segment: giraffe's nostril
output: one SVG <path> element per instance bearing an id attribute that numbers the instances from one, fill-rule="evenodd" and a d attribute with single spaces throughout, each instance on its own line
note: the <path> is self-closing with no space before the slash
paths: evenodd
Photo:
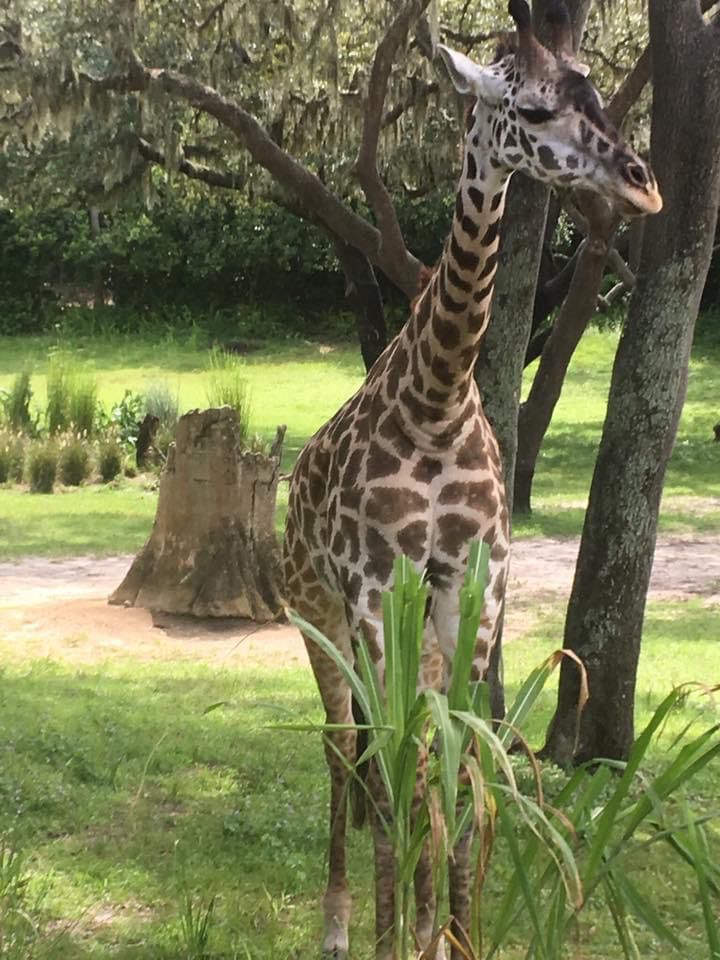
<path id="1" fill-rule="evenodd" d="M 646 186 L 648 179 L 644 167 L 637 163 L 633 162 L 630 162 L 625 165 L 623 172 L 625 177 L 633 186 L 642 187 Z"/>

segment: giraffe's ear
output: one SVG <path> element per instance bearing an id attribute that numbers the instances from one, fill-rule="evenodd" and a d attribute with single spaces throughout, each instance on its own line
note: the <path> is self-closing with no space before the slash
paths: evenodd
<path id="1" fill-rule="evenodd" d="M 496 103 L 501 101 L 505 91 L 505 83 L 501 76 L 497 75 L 491 68 L 483 68 L 465 55 L 438 43 L 437 48 L 445 64 L 451 79 L 458 93 L 465 96 L 475 96 L 489 103 Z"/>

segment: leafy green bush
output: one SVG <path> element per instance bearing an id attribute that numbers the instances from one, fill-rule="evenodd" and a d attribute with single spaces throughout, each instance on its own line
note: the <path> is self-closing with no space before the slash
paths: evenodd
<path id="1" fill-rule="evenodd" d="M 24 470 L 25 450 L 25 442 L 22 435 L 5 429 L 0 431 L 0 483 L 14 482 L 18 483 L 22 482 Z"/>
<path id="2" fill-rule="evenodd" d="M 9 390 L 0 392 L 0 399 L 3 408 L 4 420 L 11 429 L 31 434 L 34 430 L 34 424 L 32 415 L 30 411 L 30 404 L 33 394 L 31 386 L 31 370 L 27 368 L 17 373 Z"/>
<path id="3" fill-rule="evenodd" d="M 113 436 L 109 436 L 99 441 L 97 452 L 97 460 L 98 470 L 104 483 L 108 483 L 115 479 L 121 472 L 123 463 L 123 449 L 117 437 Z"/>
<path id="4" fill-rule="evenodd" d="M 58 455 L 56 443 L 52 440 L 34 442 L 30 447 L 28 458 L 28 475 L 31 492 L 38 493 L 52 493 L 54 488 L 57 473 Z"/>
<path id="5" fill-rule="evenodd" d="M 109 419 L 109 423 L 121 444 L 134 444 L 137 438 L 138 426 L 143 414 L 145 400 L 142 395 L 127 388 L 124 392 L 122 400 L 112 408 Z"/>
<path id="6" fill-rule="evenodd" d="M 90 452 L 87 445 L 87 437 L 77 434 L 69 434 L 61 438 L 58 457 L 59 472 L 62 483 L 68 486 L 78 486 L 90 476 L 91 464 Z"/>

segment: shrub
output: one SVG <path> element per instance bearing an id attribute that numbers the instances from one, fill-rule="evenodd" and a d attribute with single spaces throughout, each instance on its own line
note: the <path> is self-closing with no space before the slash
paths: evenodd
<path id="1" fill-rule="evenodd" d="M 46 421 L 49 433 L 54 434 L 66 430 L 69 426 L 70 386 L 69 379 L 68 360 L 67 356 L 61 352 L 56 352 L 50 355 L 47 373 L 47 392 Z"/>
<path id="2" fill-rule="evenodd" d="M 76 372 L 70 381 L 69 410 L 68 408 L 69 423 L 75 431 L 88 437 L 92 436 L 95 430 L 98 406 L 97 397 L 97 385 L 95 380 L 87 374 L 81 374 Z"/>
<path id="3" fill-rule="evenodd" d="M 25 456 L 25 446 L 22 435 L 6 430 L 0 432 L 0 483 L 14 482 L 18 483 L 22 482 Z"/>
<path id="4" fill-rule="evenodd" d="M 238 358 L 215 347 L 211 352 L 208 373 L 208 387 L 206 393 L 210 407 L 230 406 L 237 411 L 239 430 L 239 438 L 241 446 L 247 445 L 249 433 L 249 419 L 250 409 L 246 382 L 241 375 L 242 363 Z"/>
<path id="5" fill-rule="evenodd" d="M 142 395 L 129 389 L 126 389 L 120 402 L 113 407 L 110 416 L 110 421 L 117 434 L 117 440 L 124 444 L 135 444 L 137 437 L 138 423 L 142 419 L 145 400 Z"/>
<path id="6" fill-rule="evenodd" d="M 99 445 L 97 455 L 98 469 L 103 482 L 108 484 L 120 474 L 123 464 L 123 451 L 120 443 L 117 437 L 112 436 L 104 439 Z"/>
<path id="7" fill-rule="evenodd" d="M 26 368 L 17 374 L 14 379 L 12 385 L 8 391 L 3 391 L 2 402 L 4 409 L 4 418 L 8 426 L 15 431 L 22 431 L 26 433 L 32 433 L 34 425 L 30 410 L 30 402 L 33 395 L 31 384 L 31 371 Z"/>
<path id="8" fill-rule="evenodd" d="M 72 428 L 77 432 L 91 436 L 95 429 L 97 414 L 97 385 L 93 377 L 82 371 L 76 360 L 63 351 L 55 351 L 50 358 L 47 375 L 47 396 L 46 419 L 49 433 L 54 434 Z"/>
<path id="9" fill-rule="evenodd" d="M 38 493 L 52 493 L 56 479 L 58 458 L 56 444 L 51 440 L 44 442 L 37 442 L 31 446 L 28 458 L 28 473 L 31 492 Z"/>
<path id="10" fill-rule="evenodd" d="M 178 418 L 179 401 L 177 393 L 172 391 L 166 382 L 152 382 L 146 386 L 143 396 L 143 405 L 146 414 L 158 417 L 160 429 L 170 429 L 174 431 Z"/>
<path id="11" fill-rule="evenodd" d="M 90 452 L 87 446 L 86 436 L 71 434 L 63 438 L 60 446 L 58 460 L 60 477 L 63 484 L 70 486 L 78 486 L 90 475 Z"/>

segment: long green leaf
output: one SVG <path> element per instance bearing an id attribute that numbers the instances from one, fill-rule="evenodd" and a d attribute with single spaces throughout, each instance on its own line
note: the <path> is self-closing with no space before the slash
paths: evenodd
<path id="1" fill-rule="evenodd" d="M 664 923 L 651 901 L 641 893 L 631 881 L 627 873 L 619 870 L 613 873 L 613 877 L 617 892 L 632 911 L 655 935 L 660 941 L 664 941 L 670 944 L 676 949 L 681 951 L 683 947 L 682 943 L 675 933 Z"/>
<path id="2" fill-rule="evenodd" d="M 720 960 L 720 925 L 717 918 L 717 905 L 713 903 L 708 873 L 709 857 L 706 846 L 703 842 L 703 835 L 702 830 L 696 823 L 689 810 L 686 809 L 686 816 L 688 840 L 687 846 L 693 858 L 693 866 L 697 880 L 699 896 L 702 906 L 710 960 Z"/>
<path id="3" fill-rule="evenodd" d="M 451 682 L 448 694 L 450 710 L 465 709 L 469 707 L 469 686 L 478 631 L 484 605 L 484 594 L 488 583 L 489 547 L 484 541 L 477 541 L 471 544 L 468 564 L 459 599 L 460 615 L 456 648 L 453 660 Z"/>
<path id="4" fill-rule="evenodd" d="M 590 890 L 590 884 L 594 881 L 607 850 L 614 827 L 623 802 L 628 796 L 636 773 L 647 752 L 648 748 L 655 733 L 662 724 L 678 700 L 677 692 L 673 691 L 658 707 L 650 721 L 633 746 L 628 762 L 612 796 L 599 819 L 585 868 L 583 878 L 586 891 Z"/>

